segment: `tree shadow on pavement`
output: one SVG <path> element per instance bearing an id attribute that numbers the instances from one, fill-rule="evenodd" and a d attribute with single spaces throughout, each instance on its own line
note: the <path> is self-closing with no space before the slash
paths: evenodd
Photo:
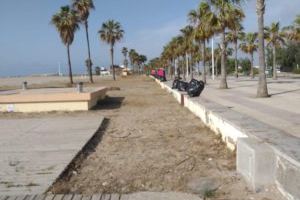
<path id="1" fill-rule="evenodd" d="M 288 93 L 292 93 L 295 92 L 300 91 L 300 89 L 297 89 L 293 90 L 285 91 L 281 92 L 269 94 L 272 96 L 284 94 Z"/>
<path id="2" fill-rule="evenodd" d="M 294 83 L 297 81 L 278 81 L 274 80 L 276 81 L 272 80 L 274 81 L 268 81 L 268 84 L 287 84 Z"/>

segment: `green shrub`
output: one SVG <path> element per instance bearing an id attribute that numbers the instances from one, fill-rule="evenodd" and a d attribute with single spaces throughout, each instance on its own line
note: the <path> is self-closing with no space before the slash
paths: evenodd
<path id="1" fill-rule="evenodd" d="M 300 74 L 300 69 L 295 68 L 293 71 L 293 73 L 298 74 Z"/>

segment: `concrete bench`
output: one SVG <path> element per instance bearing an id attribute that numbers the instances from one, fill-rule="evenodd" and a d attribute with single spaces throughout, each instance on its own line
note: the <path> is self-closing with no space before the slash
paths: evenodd
<path id="1" fill-rule="evenodd" d="M 77 92 L 75 88 L 46 88 L 42 89 L 20 90 L 16 90 L 10 93 L 7 92 L 0 94 L 0 112 L 38 112 L 61 111 L 85 111 L 90 109 L 96 105 L 98 101 L 104 98 L 107 91 L 107 87 L 101 87 L 97 88 L 85 88 L 83 92 Z"/>

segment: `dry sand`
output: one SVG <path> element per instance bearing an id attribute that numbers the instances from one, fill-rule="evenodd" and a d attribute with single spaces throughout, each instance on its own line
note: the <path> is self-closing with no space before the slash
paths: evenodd
<path id="1" fill-rule="evenodd" d="M 129 193 L 141 191 L 174 191 L 192 193 L 196 192 L 190 185 L 206 178 L 218 185 L 215 191 L 207 191 L 208 199 L 280 199 L 278 192 L 268 188 L 269 192 L 262 191 L 258 193 L 251 191 L 243 180 L 235 171 L 235 153 L 228 151 L 218 136 L 205 127 L 201 121 L 186 109 L 180 106 L 171 95 L 160 89 L 154 81 L 145 77 L 132 77 L 122 79 L 115 82 L 110 80 L 97 80 L 95 86 L 103 85 L 121 89 L 110 91 L 107 97 L 94 111 L 69 113 L 59 112 L 35 114 L 0 114 L 0 117 L 11 118 L 35 117 L 65 115 L 89 115 L 102 116 L 106 118 L 104 126 L 97 134 L 87 151 L 81 154 L 60 180 L 58 180 L 49 191 L 55 193 L 80 193 L 84 194 L 103 193 Z"/>

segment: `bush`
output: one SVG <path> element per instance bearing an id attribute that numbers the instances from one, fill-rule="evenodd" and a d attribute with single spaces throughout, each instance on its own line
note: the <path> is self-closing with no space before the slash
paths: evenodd
<path id="1" fill-rule="evenodd" d="M 295 68 L 293 71 L 293 73 L 298 74 L 300 74 L 300 69 Z"/>
<path id="2" fill-rule="evenodd" d="M 227 61 L 227 73 L 230 74 L 234 73 L 235 71 L 235 60 L 231 58 L 228 58 Z"/>
<path id="3" fill-rule="evenodd" d="M 251 63 L 249 59 L 248 58 L 244 58 L 239 60 L 239 65 L 242 67 L 241 72 L 245 72 L 243 73 L 248 74 L 250 73 Z"/>

